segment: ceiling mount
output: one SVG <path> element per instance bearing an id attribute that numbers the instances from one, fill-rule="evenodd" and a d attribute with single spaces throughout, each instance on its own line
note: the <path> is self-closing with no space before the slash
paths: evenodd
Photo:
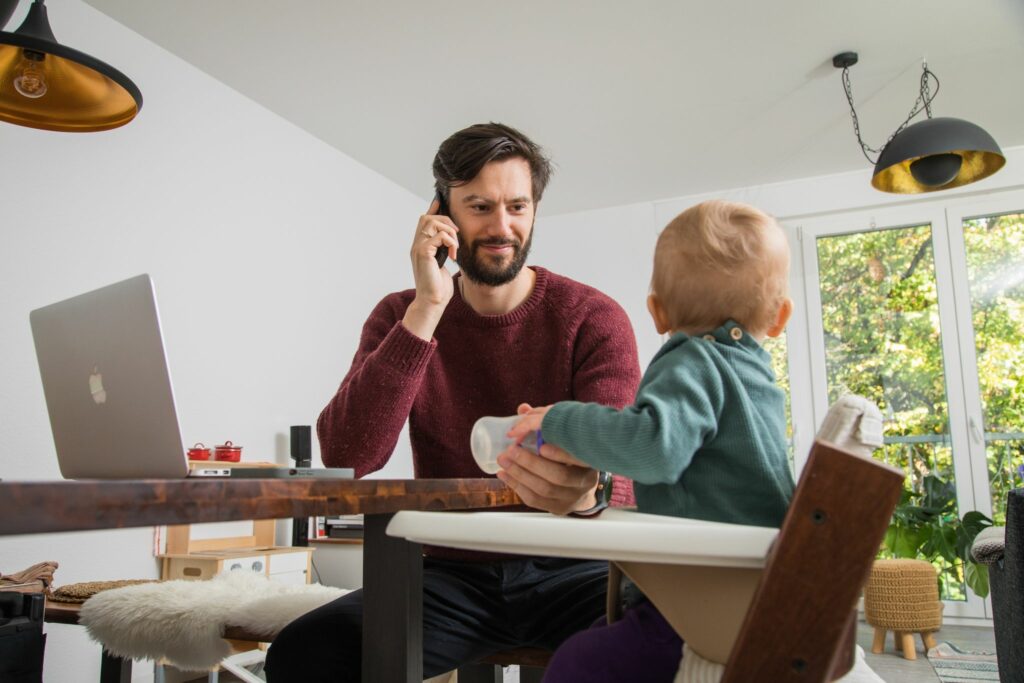
<path id="1" fill-rule="evenodd" d="M 836 55 L 832 58 L 832 63 L 835 68 L 848 68 L 858 63 L 859 58 L 857 52 L 844 52 Z"/>

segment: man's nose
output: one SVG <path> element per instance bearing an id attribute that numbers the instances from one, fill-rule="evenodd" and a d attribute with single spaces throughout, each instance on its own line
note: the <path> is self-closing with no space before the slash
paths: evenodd
<path id="1" fill-rule="evenodd" d="M 495 212 L 496 220 L 495 229 L 499 230 L 502 235 L 506 235 L 512 232 L 512 216 L 506 208 L 502 207 Z"/>

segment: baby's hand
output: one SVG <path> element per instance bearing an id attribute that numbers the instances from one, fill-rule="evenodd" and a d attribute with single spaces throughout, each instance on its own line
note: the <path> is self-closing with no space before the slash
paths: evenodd
<path id="1" fill-rule="evenodd" d="M 528 404 L 524 403 L 518 406 L 517 413 L 522 417 L 506 434 L 518 444 L 530 433 L 540 430 L 544 416 L 552 406 L 533 408 Z"/>

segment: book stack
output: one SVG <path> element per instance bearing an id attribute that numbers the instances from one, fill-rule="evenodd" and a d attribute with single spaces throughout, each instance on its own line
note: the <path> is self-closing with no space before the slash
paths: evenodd
<path id="1" fill-rule="evenodd" d="M 360 539 L 363 537 L 364 525 L 363 515 L 338 515 L 340 516 L 327 517 L 325 524 L 328 538 L 355 539 Z"/>

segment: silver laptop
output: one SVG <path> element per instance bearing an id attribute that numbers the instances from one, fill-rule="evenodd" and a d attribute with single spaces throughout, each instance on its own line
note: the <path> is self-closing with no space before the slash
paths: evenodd
<path id="1" fill-rule="evenodd" d="M 190 471 L 180 432 L 152 280 L 148 275 L 142 275 L 35 310 L 30 313 L 30 321 L 61 474 L 69 479 L 172 478 L 191 476 L 352 478 L 352 469 L 217 467 L 217 462 Z"/>

